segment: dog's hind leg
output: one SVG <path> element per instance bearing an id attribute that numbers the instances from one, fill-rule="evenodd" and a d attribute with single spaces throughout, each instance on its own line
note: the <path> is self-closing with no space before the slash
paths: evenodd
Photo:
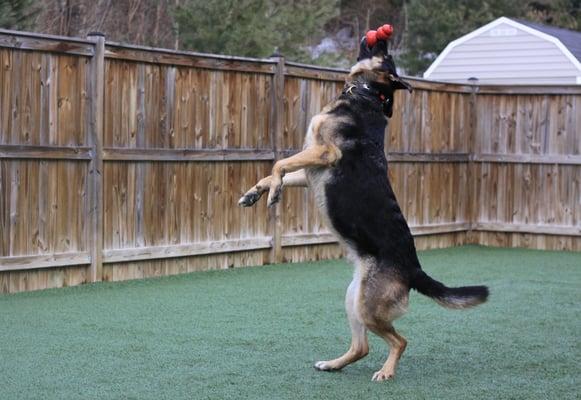
<path id="1" fill-rule="evenodd" d="M 315 369 L 326 371 L 340 370 L 347 365 L 352 363 L 366 356 L 369 350 L 367 335 L 367 330 L 360 318 L 357 308 L 357 300 L 359 295 L 360 285 L 360 279 L 356 276 L 348 287 L 345 301 L 347 314 L 352 333 L 352 341 L 349 350 L 343 355 L 337 359 L 326 361 L 320 361 L 315 364 Z"/>
<path id="2" fill-rule="evenodd" d="M 240 206 L 247 207 L 254 205 L 261 197 L 265 193 L 269 190 L 271 184 L 272 176 L 269 176 L 262 179 L 253 187 L 249 190 L 239 199 L 238 203 Z M 306 174 L 304 169 L 303 169 L 287 174 L 283 178 L 283 187 L 306 187 L 307 183 Z"/>
<path id="3" fill-rule="evenodd" d="M 375 381 L 383 381 L 394 377 L 397 364 L 407 345 L 407 340 L 396 332 L 392 325 L 389 325 L 386 329 L 379 331 L 375 331 L 375 333 L 382 337 L 388 344 L 390 348 L 388 359 L 380 370 L 374 373 L 372 380 Z"/>

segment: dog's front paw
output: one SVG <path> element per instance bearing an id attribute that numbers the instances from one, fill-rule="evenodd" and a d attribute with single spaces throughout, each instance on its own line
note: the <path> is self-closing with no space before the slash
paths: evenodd
<path id="1" fill-rule="evenodd" d="M 260 199 L 261 195 L 257 191 L 251 190 L 245 194 L 239 199 L 238 204 L 240 206 L 245 207 L 249 207 L 253 205 Z"/>
<path id="2" fill-rule="evenodd" d="M 279 201 L 281 197 L 282 191 L 282 181 L 281 179 L 280 183 L 273 183 L 270 188 L 267 203 L 268 207 L 271 207 Z"/>
<path id="3" fill-rule="evenodd" d="M 395 375 L 395 373 L 391 372 L 387 372 L 382 370 L 378 370 L 380 371 L 375 372 L 372 378 L 372 381 L 378 381 L 376 382 L 384 381 L 390 379 L 392 379 Z"/>
<path id="4" fill-rule="evenodd" d="M 315 363 L 314 368 L 320 371 L 338 371 L 339 369 L 335 367 L 328 361 L 319 361 Z"/>

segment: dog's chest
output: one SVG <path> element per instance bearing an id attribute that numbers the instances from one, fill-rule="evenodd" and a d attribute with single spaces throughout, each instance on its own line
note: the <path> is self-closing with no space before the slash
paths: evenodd
<path id="1" fill-rule="evenodd" d="M 325 191 L 327 184 L 332 177 L 331 169 L 327 167 L 311 167 L 305 169 L 309 188 L 313 194 L 316 205 L 325 224 L 333 233 L 337 234 L 332 225 L 329 216 Z M 304 149 L 316 145 L 318 141 L 313 131 L 313 126 L 317 117 L 314 117 L 310 124 L 305 139 Z"/>

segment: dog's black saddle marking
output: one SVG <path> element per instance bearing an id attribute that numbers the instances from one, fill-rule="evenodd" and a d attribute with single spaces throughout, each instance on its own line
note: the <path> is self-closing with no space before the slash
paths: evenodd
<path id="1" fill-rule="evenodd" d="M 342 156 L 335 167 L 331 169 L 331 176 L 327 182 L 325 188 L 329 217 L 333 226 L 344 239 L 354 247 L 360 257 L 374 257 L 379 263 L 399 270 L 404 279 L 415 269 L 419 267 L 412 236 L 388 179 L 388 168 L 384 148 L 385 131 L 387 123 L 383 107 L 384 102 L 379 96 L 380 91 L 369 82 L 360 81 L 347 84 L 339 98 L 347 101 L 330 112 L 343 119 L 351 120 L 352 124 L 342 124 L 337 127 Z"/>

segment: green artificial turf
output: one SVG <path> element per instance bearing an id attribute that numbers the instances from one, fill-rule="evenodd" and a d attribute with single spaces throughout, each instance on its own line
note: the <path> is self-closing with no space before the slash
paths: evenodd
<path id="1" fill-rule="evenodd" d="M 183 276 L 0 296 L 0 399 L 403 399 L 580 399 L 581 351 L 581 254 L 575 253 L 465 247 L 421 252 L 420 256 L 425 270 L 448 285 L 489 284 L 492 293 L 488 303 L 471 311 L 449 311 L 415 292 L 411 295 L 409 312 L 394 325 L 410 341 L 394 381 L 378 383 L 369 380 L 385 360 L 387 349 L 383 342 L 371 334 L 371 355 L 337 373 L 319 372 L 313 368 L 314 361 L 337 357 L 348 348 L 350 337 L 343 306 L 344 293 L 353 272 L 344 260 L 195 273 Z"/>

